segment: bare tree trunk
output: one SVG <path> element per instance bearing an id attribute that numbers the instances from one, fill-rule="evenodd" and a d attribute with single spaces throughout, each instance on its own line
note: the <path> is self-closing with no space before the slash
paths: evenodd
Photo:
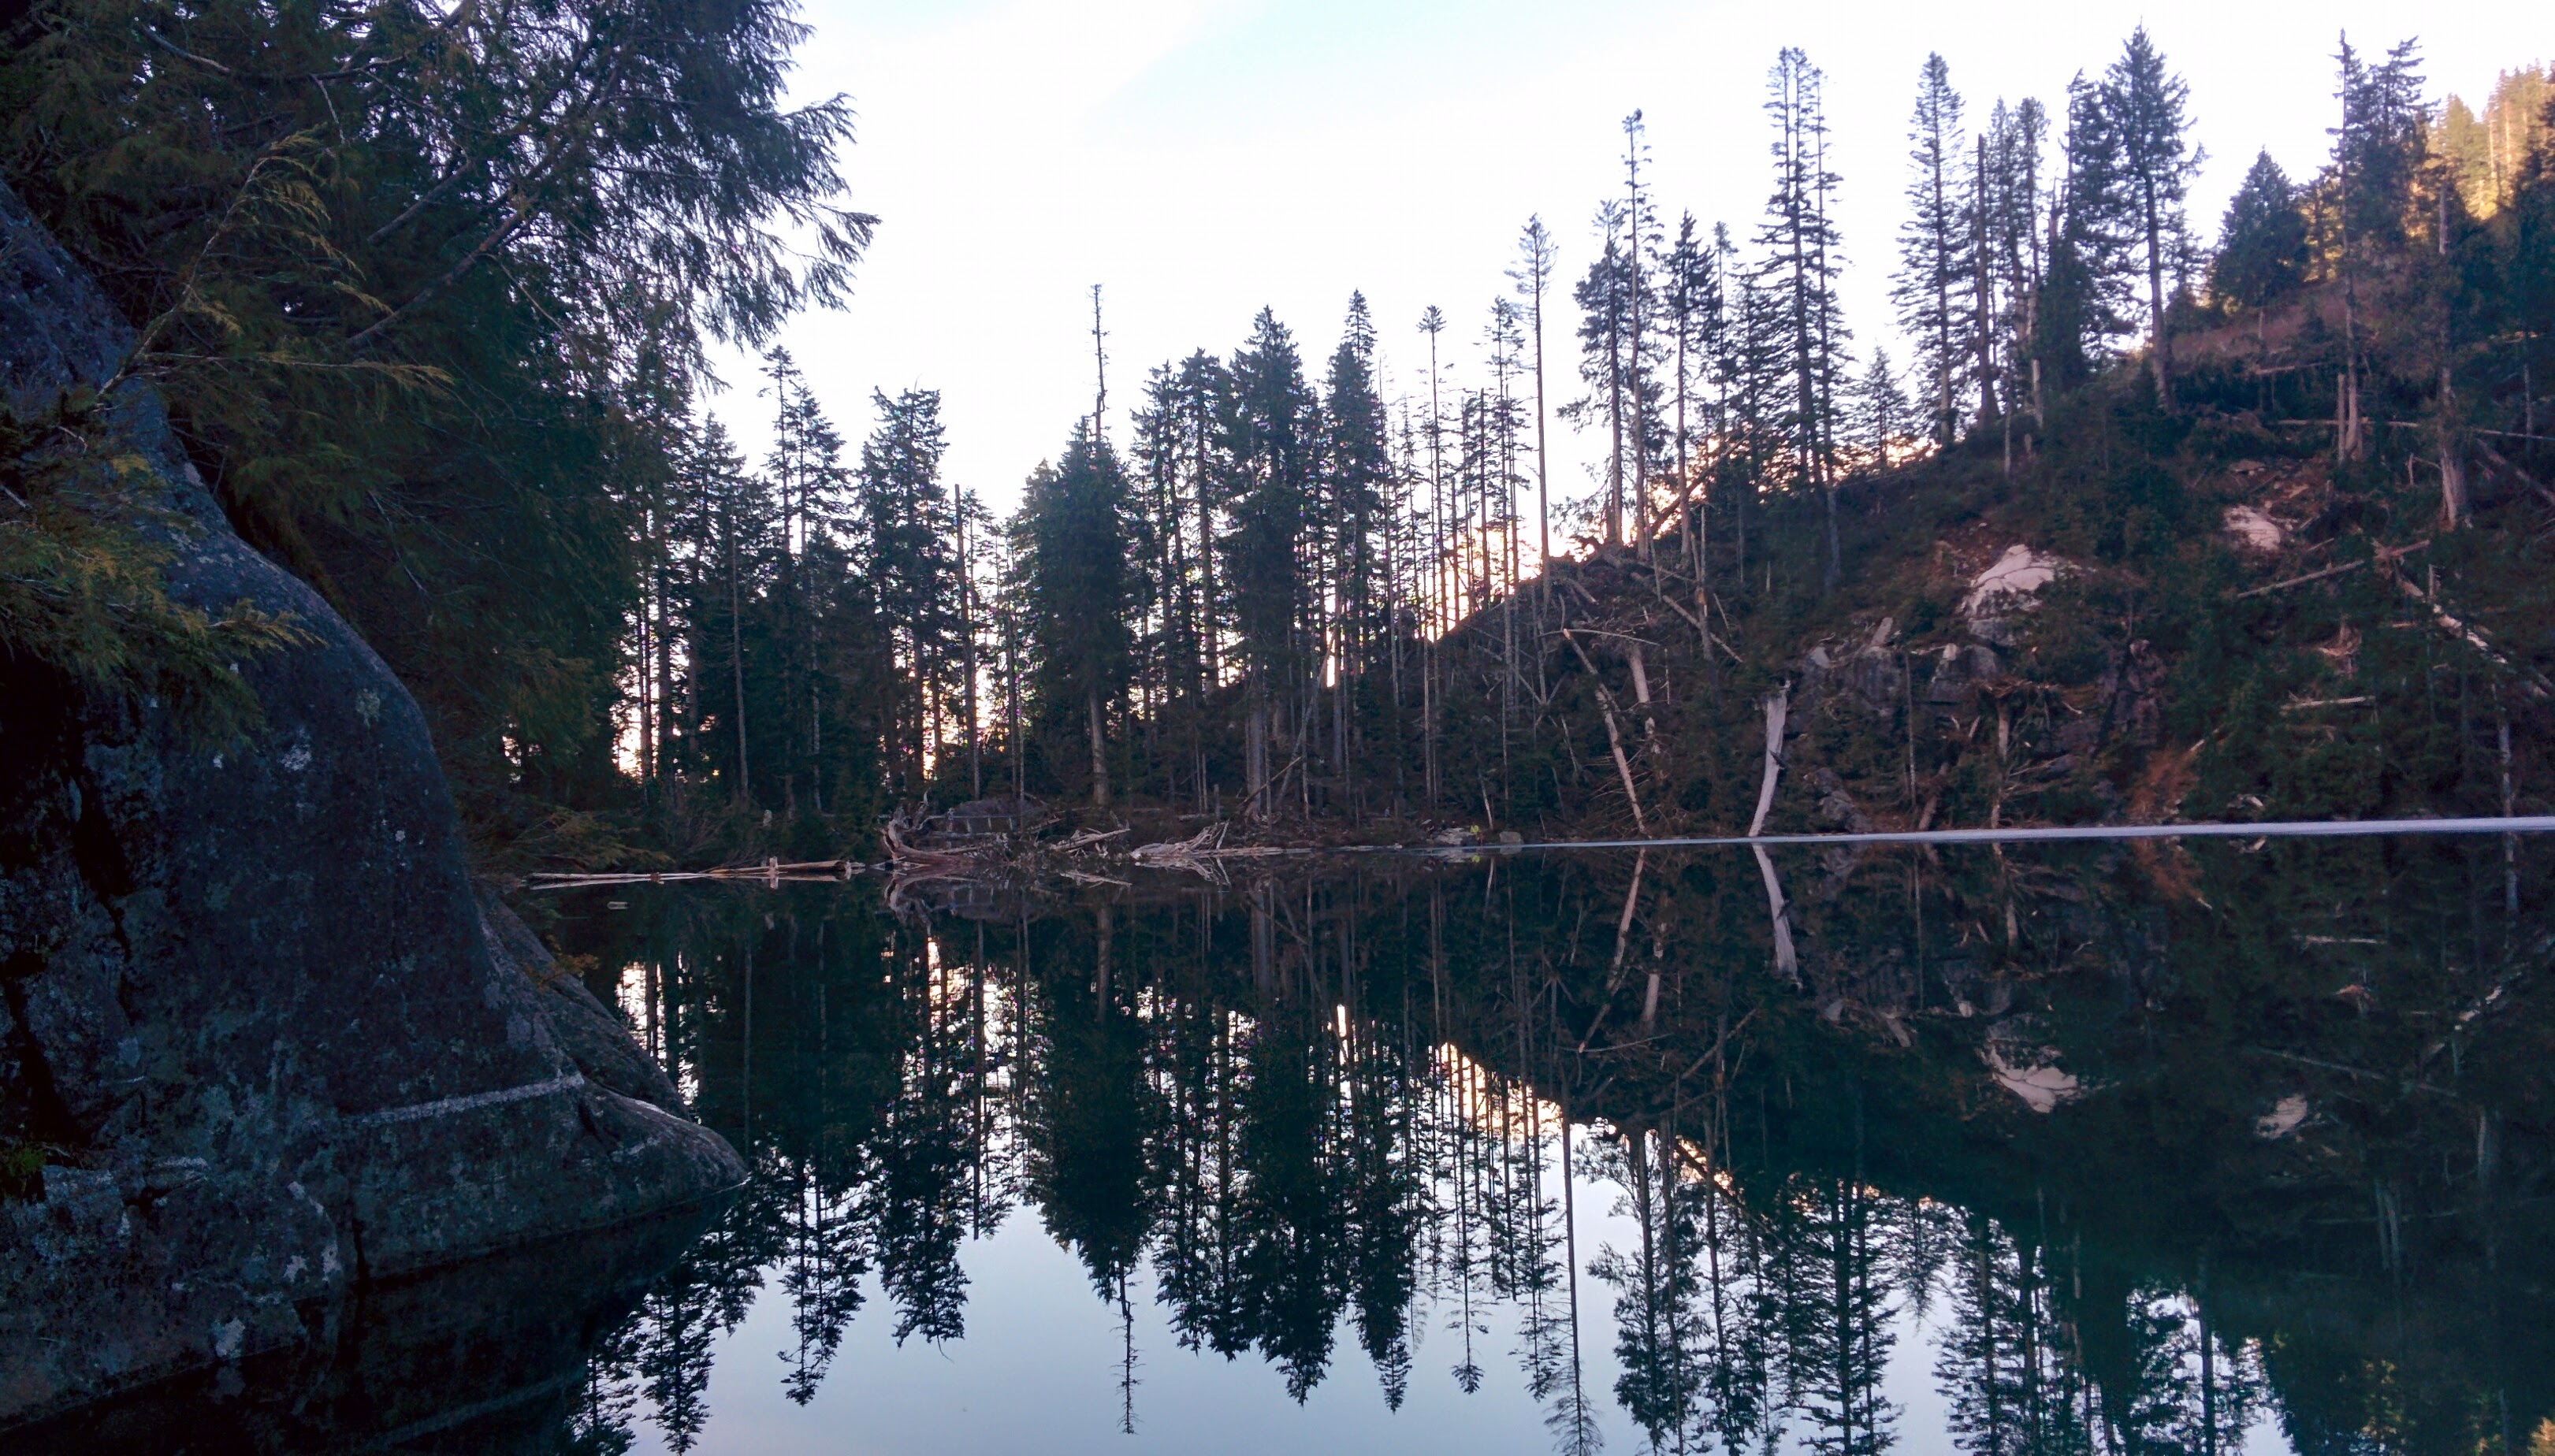
<path id="1" fill-rule="evenodd" d="M 1532 296 L 1532 324 L 1534 339 L 1534 373 L 1536 408 L 1536 446 L 1539 542 L 1539 573 L 1543 576 L 1542 589 L 1549 592 L 1550 549 L 1545 388 L 1542 307 L 1543 282 L 1539 271 L 1535 278 Z"/>
<path id="2" fill-rule="evenodd" d="M 1202 414 L 1194 425 L 1194 485 L 1197 503 L 1200 577 L 1199 634 L 1205 678 L 1204 689 L 1210 693 L 1218 684 L 1220 675 L 1215 591 L 1212 481 L 1209 460 L 1209 439 L 1207 425 Z"/>
<path id="3" fill-rule="evenodd" d="M 1642 643 L 1635 641 L 1628 644 L 1627 654 L 1636 693 L 1637 702 L 1642 711 L 1645 747 L 1655 753 L 1659 747 L 1655 718 Z"/>
<path id="4" fill-rule="evenodd" d="M 1610 447 L 1608 512 L 1605 533 L 1605 545 L 1617 547 L 1623 544 L 1622 523 L 1626 494 L 1624 444 L 1622 331 L 1616 317 L 1608 318 Z"/>
<path id="5" fill-rule="evenodd" d="M 2158 214 L 2154 183 L 2150 180 L 2144 183 L 2142 195 L 2151 313 L 2151 338 L 2150 361 L 2160 406 L 2167 409 L 2172 407 L 2172 369 L 2171 344 L 2162 286 L 2162 223 Z"/>
<path id="6" fill-rule="evenodd" d="M 653 669 L 659 626 L 658 601 L 651 587 L 654 575 L 644 577 L 638 614 L 637 724 L 638 771 L 644 798 L 653 794 L 657 774 L 656 738 L 663 705 L 657 696 Z M 645 540 L 652 549 L 657 547 L 654 514 L 651 510 L 643 527 Z"/>
<path id="7" fill-rule="evenodd" d="M 2512 817 L 2515 806 L 2512 773 L 2510 729 L 2506 712 L 2500 707 L 2496 689 L 2496 704 L 2500 799 L 2503 818 Z M 2505 913 L 2515 915 L 2518 910 L 2518 885 L 2516 867 L 2517 836 L 2506 834 L 2502 836 Z"/>
<path id="8" fill-rule="evenodd" d="M 960 494 L 958 518 L 959 568 L 961 573 L 960 625 L 963 636 L 964 706 L 971 779 L 971 796 L 980 799 L 985 795 L 981 747 L 976 629 L 973 613 L 973 576 L 966 539 L 964 501 Z"/>
<path id="9" fill-rule="evenodd" d="M 1788 684 L 1784 688 L 1764 699 L 1765 731 L 1764 770 L 1759 797 L 1748 833 L 1751 838 L 1761 836 L 1774 796 L 1782 766 L 1782 743 L 1788 707 Z"/>
<path id="10" fill-rule="evenodd" d="M 1643 561 L 1651 554 L 1651 521 L 1648 509 L 1646 441 L 1646 403 L 1642 384 L 1642 324 L 1641 310 L 1642 278 L 1640 217 L 1636 209 L 1628 242 L 1627 276 L 1630 287 L 1627 330 L 1632 412 L 1632 460 L 1626 483 L 1633 515 L 1637 546 Z"/>
<path id="11" fill-rule="evenodd" d="M 2359 405 L 2356 270 L 2350 225 L 2351 183 L 2347 159 L 2341 170 L 2340 200 L 2340 247 L 2344 289 L 2344 349 L 2337 403 L 2337 459 L 2346 462 L 2356 460 L 2362 455 L 2362 434 Z"/>
<path id="12" fill-rule="evenodd" d="M 1093 778 L 1092 800 L 1095 806 L 1106 807 L 1111 802 L 1102 707 L 1098 688 L 1092 687 L 1086 691 L 1086 699 L 1090 760 Z"/>
<path id="13" fill-rule="evenodd" d="M 1622 735 L 1614 698 L 1585 650 L 1568 630 L 1564 629 L 1561 635 L 1568 642 L 1590 675 L 1592 685 L 1597 693 L 1610 742 L 1610 750 L 1635 820 L 1637 831 L 1646 836 L 1646 827 L 1628 758 L 1623 747 Z"/>
<path id="14" fill-rule="evenodd" d="M 1789 930 L 1787 915 L 1787 903 L 1781 889 L 1777 871 L 1764 846 L 1751 846 L 1767 894 L 1771 931 L 1777 970 L 1796 983 L 1798 979 L 1797 952 Z"/>
<path id="15" fill-rule="evenodd" d="M 1246 723 L 1246 771 L 1249 814 L 1255 819 L 1268 817 L 1270 710 L 1264 686 L 1255 682 Z"/>
<path id="16" fill-rule="evenodd" d="M 668 760 L 675 735 L 671 705 L 675 703 L 672 645 L 669 634 L 671 617 L 662 536 L 658 561 L 654 574 L 658 630 L 655 636 L 659 709 L 657 725 L 658 741 L 657 769 L 661 775 L 668 771 Z"/>
<path id="17" fill-rule="evenodd" d="M 1434 639 L 1424 639 L 1423 644 L 1421 725 L 1423 768 L 1423 793 L 1425 801 L 1432 810 L 1437 803 L 1440 791 L 1440 778 L 1437 754 L 1436 673 L 1437 645 Z"/>
<path id="18" fill-rule="evenodd" d="M 1935 429 L 1938 444 L 1949 447 L 1957 436 L 1957 413 L 1953 402 L 1952 381 L 1954 351 L 1949 306 L 1948 235 L 1939 232 L 1933 267 L 1936 297 L 1934 316 L 1937 399 Z M 1939 130 L 1934 141 L 1927 143 L 1934 220 L 1943 219 L 1949 208 Z"/>
<path id="19" fill-rule="evenodd" d="M 2000 403 L 1995 384 L 1993 295 L 1991 287 L 1987 221 L 1987 139 L 1984 132 L 1977 138 L 1977 161 L 1978 194 L 1974 206 L 1974 344 L 1981 391 L 1980 423 L 1984 425 L 2000 414 Z"/>
<path id="20" fill-rule="evenodd" d="M 2459 451 L 2453 372 L 2454 352 L 2451 305 L 2444 292 L 2440 318 L 2439 419 L 2439 462 L 2442 496 L 2441 512 L 2443 529 L 2454 530 L 2461 526 L 2468 512 L 2468 493 L 2462 456 Z M 2445 271 L 2448 257 L 2448 234 L 2447 183 L 2443 182 L 2437 196 L 2437 254 Z"/>
<path id="21" fill-rule="evenodd" d="M 741 595 L 732 528 L 728 555 L 728 571 L 731 600 L 731 660 L 736 708 L 737 755 L 739 770 L 738 797 L 750 801 L 750 777 L 747 742 L 746 698 L 742 667 L 741 629 Z"/>

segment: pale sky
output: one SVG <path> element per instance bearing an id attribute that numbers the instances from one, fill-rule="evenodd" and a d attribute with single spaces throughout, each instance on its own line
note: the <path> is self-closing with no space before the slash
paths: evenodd
<path id="1" fill-rule="evenodd" d="M 1903 363 L 1886 299 L 1906 168 L 1906 122 L 1920 62 L 1940 49 L 1976 123 L 1997 97 L 2036 96 L 2061 117 L 2069 76 L 2102 69 L 2140 21 L 2191 87 L 2196 140 L 2210 155 L 2189 208 L 2205 240 L 2258 147 L 2303 178 L 2326 152 L 2337 30 L 2371 54 L 2418 34 L 2431 92 L 2482 96 L 2497 71 L 2541 57 L 2538 0 L 2473 0 L 2445 11 L 2395 2 L 1905 5 L 1517 0 L 1136 0 L 1072 5 L 1009 0 L 808 0 L 796 94 L 848 93 L 860 115 L 858 140 L 842 160 L 854 204 L 884 219 L 848 308 L 800 317 L 785 337 L 847 439 L 868 433 L 872 388 L 942 390 L 951 474 L 1007 513 L 1031 467 L 1054 453 L 1093 397 L 1088 287 L 1104 285 L 1110 340 L 1110 432 L 1123 446 L 1147 369 L 1200 347 L 1229 356 L 1264 303 L 1275 307 L 1318 377 L 1353 290 L 1364 290 L 1378 321 L 1390 389 L 1424 388 L 1423 306 L 1447 310 L 1446 356 L 1461 380 L 1481 376 L 1481 335 L 1524 218 L 1538 211 L 1559 236 L 1564 284 L 1588 266 L 1593 209 L 1622 185 L 1622 117 L 1645 111 L 1659 211 L 1754 232 L 1769 183 L 1764 78 L 1780 46 L 1801 45 L 1824 72 L 1848 269 L 1844 297 L 1859 358 L 1878 340 Z M 750 444 L 768 433 L 750 364 L 724 367 L 735 388 L 708 403 Z M 1582 493 L 1594 442 L 1554 424 L 1554 495 Z M 1567 295 L 1546 313 L 1552 403 L 1568 399 L 1573 379 Z"/>

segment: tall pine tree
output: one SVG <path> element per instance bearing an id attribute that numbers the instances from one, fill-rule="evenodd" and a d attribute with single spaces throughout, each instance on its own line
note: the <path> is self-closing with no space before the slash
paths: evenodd
<path id="1" fill-rule="evenodd" d="M 1781 358 L 1791 397 L 1785 422 L 1792 489 L 1821 493 L 1824 510 L 1824 588 L 1833 590 L 1841 573 L 1841 552 L 1836 516 L 1836 404 L 1848 337 L 1836 289 L 1842 263 L 1839 238 L 1830 213 L 1831 195 L 1841 180 L 1829 170 L 1821 72 L 1798 48 L 1785 48 L 1769 72 L 1766 110 L 1774 125 L 1775 185 L 1757 239 L 1765 253 L 1761 269 L 1785 322 Z"/>
<path id="2" fill-rule="evenodd" d="M 1015 527 L 1015 560 L 1041 715 L 1046 724 L 1083 737 L 1088 753 L 1091 801 L 1099 807 L 1111 802 L 1108 724 L 1126 685 L 1129 582 L 1126 477 L 1112 447 L 1092 429 L 1078 428 L 1068 443 L 1060 465 L 1032 473 Z"/>
<path id="3" fill-rule="evenodd" d="M 2124 206 L 2137 242 L 2142 244 L 2148 293 L 2150 367 L 2160 403 L 2171 406 L 2173 368 L 2164 277 L 2187 231 L 2181 206 L 2190 181 L 2206 158 L 2186 145 L 2188 85 L 2169 69 L 2142 26 L 2135 29 L 2102 82 L 2101 95 L 2119 167 Z"/>
<path id="4" fill-rule="evenodd" d="M 1899 268 L 1892 292 L 1900 323 L 1916 346 L 1916 367 L 1930 409 L 1932 437 L 1941 445 L 1951 444 L 1958 426 L 1955 379 L 1960 372 L 1974 309 L 1966 292 L 1975 266 L 1973 202 L 1965 205 L 1960 176 L 1968 153 L 1962 125 L 1963 100 L 1950 83 L 1948 65 L 1939 54 L 1930 54 L 1923 64 L 1908 133 L 1910 143 L 1906 216 L 1899 228 Z"/>
<path id="5" fill-rule="evenodd" d="M 1303 555 L 1318 437 L 1317 410 L 1291 335 L 1267 307 L 1255 319 L 1253 336 L 1231 359 L 1232 399 L 1225 421 L 1225 449 L 1232 474 L 1231 526 L 1220 546 L 1246 678 L 1246 771 L 1252 811 L 1264 815 L 1272 811 L 1271 755 L 1281 696 L 1297 686 L 1306 661 L 1300 637 L 1309 577 Z"/>

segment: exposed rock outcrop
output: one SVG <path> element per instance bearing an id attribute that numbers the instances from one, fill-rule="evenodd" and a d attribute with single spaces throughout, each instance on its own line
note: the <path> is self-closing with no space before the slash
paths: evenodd
<path id="1" fill-rule="evenodd" d="M 0 653 L 0 1142 L 45 1163 L 0 1192 L 0 1428 L 153 1379 L 294 1343 L 326 1325 L 353 1286 L 658 1211 L 733 1186 L 745 1170 L 725 1142 L 680 1116 L 672 1089 L 582 988 L 546 987 L 547 956 L 511 916 L 485 916 L 465 871 L 454 811 L 421 713 L 397 678 L 317 595 L 240 542 L 178 449 L 151 389 L 126 381 L 109 398 L 113 443 L 147 464 L 174 598 L 217 613 L 238 602 L 292 616 L 312 641 L 238 664 L 265 707 L 263 728 L 228 745 L 190 740 L 160 705 L 92 694 L 40 665 Z M 130 332 L 10 192 L 0 187 L 0 391 L 24 419 L 76 385 L 104 385 L 132 345 Z"/>

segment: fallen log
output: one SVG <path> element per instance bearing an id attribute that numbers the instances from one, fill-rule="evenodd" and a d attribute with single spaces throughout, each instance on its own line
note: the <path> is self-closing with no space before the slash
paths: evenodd
<path id="1" fill-rule="evenodd" d="M 1629 800 L 1637 831 L 1646 835 L 1646 826 L 1623 745 L 1614 698 L 1588 655 L 1571 630 L 1566 628 L 1559 631 L 1588 671 L 1599 698 L 1613 758 Z"/>
<path id="2" fill-rule="evenodd" d="M 2353 571 L 2375 562 L 2390 562 L 2403 556 L 2426 548 L 2431 543 L 2426 539 L 2400 547 L 2390 548 L 2380 547 L 2372 557 L 2346 563 L 2231 594 L 2229 600 L 2242 600 L 2274 592 Z"/>
<path id="3" fill-rule="evenodd" d="M 784 862 L 772 857 L 759 864 L 718 867 L 697 871 L 608 872 L 537 872 L 525 876 L 525 889 L 557 889 L 702 881 L 755 881 L 812 883 L 847 880 L 855 875 L 869 872 L 872 867 L 854 860 Z"/>

